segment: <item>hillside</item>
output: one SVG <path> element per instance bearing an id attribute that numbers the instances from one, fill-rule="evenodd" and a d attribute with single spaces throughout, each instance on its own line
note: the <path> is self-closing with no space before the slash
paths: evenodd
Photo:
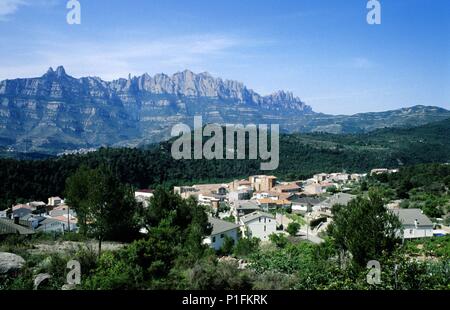
<path id="1" fill-rule="evenodd" d="M 116 148 L 103 148 L 97 151 L 83 155 L 72 155 L 42 160 L 28 160 L 0 159 L 0 179 L 1 205 L 6 206 L 20 198 L 44 200 L 53 195 L 63 195 L 65 179 L 81 165 L 95 167 L 103 163 L 109 165 L 122 181 L 141 188 L 197 182 L 224 181 L 259 173 L 260 162 L 256 160 L 190 160 L 175 161 L 170 155 L 171 141 L 148 146 L 144 149 Z M 390 168 L 421 163 L 435 163 L 450 162 L 450 119 L 420 127 L 405 129 L 385 129 L 366 134 L 344 135 L 321 134 L 317 133 L 309 134 L 281 135 L 280 140 L 280 167 L 271 173 L 284 179 L 299 179 L 308 177 L 317 172 L 333 172 L 345 170 L 349 172 L 365 172 L 376 167 L 386 167 Z"/>

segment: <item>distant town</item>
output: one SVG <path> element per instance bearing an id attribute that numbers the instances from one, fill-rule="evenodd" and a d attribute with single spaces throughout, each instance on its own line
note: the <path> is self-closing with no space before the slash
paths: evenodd
<path id="1" fill-rule="evenodd" d="M 322 173 L 313 175 L 310 179 L 287 182 L 280 181 L 275 175 L 257 175 L 227 183 L 213 184 L 198 184 L 190 186 L 175 186 L 172 191 L 185 199 L 192 197 L 201 205 L 206 207 L 212 229 L 211 234 L 203 241 L 213 249 L 219 251 L 228 237 L 236 244 L 239 238 L 257 238 L 266 243 L 273 234 L 289 235 L 288 228 L 290 223 L 298 223 L 298 228 L 294 237 L 316 243 L 323 243 L 322 234 L 333 220 L 332 208 L 336 205 L 345 206 L 357 196 L 352 193 L 354 188 L 359 186 L 369 175 L 390 174 L 397 173 L 398 169 L 373 169 L 368 174 Z M 37 201 L 14 205 L 10 208 L 0 212 L 0 235 L 32 235 L 38 232 L 60 234 L 79 231 L 77 213 L 60 197 L 49 197 L 47 202 Z M 437 222 L 433 223 L 419 208 L 400 209 L 401 200 L 392 200 L 387 205 L 387 209 L 397 215 L 403 227 L 401 234 L 402 239 L 416 239 L 450 234 L 450 228 Z M 134 192 L 136 201 L 146 208 L 150 208 L 153 189 L 141 189 Z M 145 228 L 141 228 L 141 233 L 146 233 Z"/>

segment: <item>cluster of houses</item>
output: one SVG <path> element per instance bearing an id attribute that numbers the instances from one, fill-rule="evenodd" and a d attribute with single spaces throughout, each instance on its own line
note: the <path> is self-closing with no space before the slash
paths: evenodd
<path id="1" fill-rule="evenodd" d="M 31 235 L 37 232 L 50 233 L 78 232 L 76 212 L 72 209 L 59 197 L 49 197 L 47 203 L 40 201 L 36 201 L 15 205 L 8 209 L 0 212 L 0 235 L 16 234 L 25 235 Z"/>
<path id="2" fill-rule="evenodd" d="M 302 216 L 306 223 L 319 222 L 311 231 L 312 241 L 322 240 L 316 236 L 332 222 L 332 206 L 337 205 L 346 206 L 355 196 L 349 193 L 352 185 L 358 183 L 365 178 L 366 174 L 330 173 L 315 174 L 311 179 L 289 182 L 281 182 L 273 175 L 257 175 L 223 184 L 202 184 L 190 186 L 175 186 L 173 190 L 183 198 L 193 197 L 202 205 L 208 207 L 210 215 L 209 221 L 212 226 L 212 233 L 203 241 L 218 251 L 228 237 L 237 242 L 239 238 L 258 238 L 262 241 L 268 241 L 270 235 L 278 233 L 284 234 L 288 224 L 293 220 L 285 214 L 297 214 Z M 0 235 L 11 234 L 31 235 L 37 232 L 63 233 L 68 231 L 78 232 L 76 213 L 59 197 L 49 197 L 47 204 L 41 201 L 15 205 L 4 211 L 0 211 Z M 408 239 L 415 238 L 430 237 L 436 234 L 433 223 L 418 209 L 400 209 L 400 201 L 394 201 L 386 206 L 398 216 L 403 226 L 403 238 Z M 135 192 L 135 199 L 145 207 L 149 206 L 150 198 L 154 196 L 152 190 L 144 189 Z M 369 174 L 394 173 L 397 170 L 375 169 Z M 306 227 L 309 233 L 308 223 Z"/>
<path id="3" fill-rule="evenodd" d="M 357 196 L 349 193 L 351 185 L 360 182 L 368 175 L 364 174 L 330 173 L 332 174 L 320 173 L 307 180 L 290 182 L 279 182 L 275 176 L 265 175 L 258 175 L 224 184 L 207 184 L 188 186 L 175 186 L 173 190 L 184 198 L 195 197 L 200 204 L 210 207 L 210 222 L 213 227 L 211 235 L 206 238 L 204 242 L 217 250 L 221 248 L 225 239 L 232 238 L 236 243 L 239 238 L 255 237 L 266 242 L 271 234 L 280 233 L 284 234 L 288 224 L 291 220 L 282 214 L 290 213 L 302 215 L 307 224 L 319 219 L 323 220 L 310 233 L 317 236 L 319 232 L 324 230 L 332 221 L 332 206 L 337 205 L 345 206 Z M 432 221 L 419 209 L 402 209 L 395 203 L 388 208 L 398 216 L 403 226 L 403 239 L 430 237 L 437 234 Z M 370 174 L 387 173 L 395 173 L 397 170 L 379 169 L 373 169 Z M 279 212 L 283 210 L 288 212 Z"/>
<path id="4" fill-rule="evenodd" d="M 204 241 L 215 249 L 220 249 L 226 237 L 231 238 L 235 241 L 240 237 L 254 237 L 267 242 L 271 234 L 278 233 L 283 233 L 291 219 L 281 215 L 287 213 L 296 213 L 304 216 L 311 220 L 322 216 L 331 217 L 331 209 L 334 204 L 346 205 L 354 196 L 344 192 L 335 193 L 327 192 L 327 188 L 331 188 L 345 192 L 350 184 L 361 180 L 366 175 L 339 173 L 332 174 L 319 174 L 305 181 L 279 182 L 277 177 L 269 175 L 258 175 L 224 184 L 207 184 L 188 186 L 175 186 L 173 191 L 184 198 L 195 197 L 199 203 L 208 207 L 211 211 L 210 222 L 213 227 L 211 235 Z"/>

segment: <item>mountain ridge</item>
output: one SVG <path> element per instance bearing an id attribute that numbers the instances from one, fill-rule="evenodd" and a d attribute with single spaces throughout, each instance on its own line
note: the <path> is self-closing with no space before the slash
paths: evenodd
<path id="1" fill-rule="evenodd" d="M 75 78 L 67 74 L 62 65 L 55 69 L 50 68 L 41 77 L 6 80 L 0 82 L 0 146 L 22 151 L 27 150 L 53 153 L 82 148 L 98 147 L 103 145 L 118 146 L 136 146 L 161 141 L 170 137 L 170 129 L 177 123 L 192 124 L 193 115 L 203 115 L 204 123 L 279 124 L 283 132 L 313 132 L 350 133 L 367 132 L 378 128 L 399 126 L 424 124 L 450 117 L 450 111 L 436 107 L 419 106 L 384 112 L 365 113 L 349 116 L 318 113 L 291 92 L 279 91 L 263 96 L 246 87 L 243 83 L 214 77 L 206 72 L 196 74 L 188 70 L 175 73 L 170 76 L 163 73 L 152 76 L 148 74 L 109 81 L 105 81 L 98 77 L 87 77 Z"/>

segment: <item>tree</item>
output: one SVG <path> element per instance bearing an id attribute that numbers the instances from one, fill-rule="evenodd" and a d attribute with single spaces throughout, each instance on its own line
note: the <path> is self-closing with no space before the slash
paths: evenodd
<path id="1" fill-rule="evenodd" d="M 269 240 L 279 248 L 283 248 L 287 246 L 289 242 L 288 239 L 283 235 L 274 233 L 269 236 Z"/>
<path id="2" fill-rule="evenodd" d="M 292 222 L 288 224 L 286 231 L 292 236 L 296 236 L 298 232 L 300 229 L 300 224 L 296 222 Z"/>
<path id="3" fill-rule="evenodd" d="M 258 251 L 260 244 L 260 239 L 253 237 L 251 238 L 243 238 L 239 239 L 234 249 L 234 255 L 238 257 L 245 258 Z"/>
<path id="4" fill-rule="evenodd" d="M 368 261 L 378 259 L 385 252 L 389 254 L 395 249 L 401 225 L 398 218 L 385 207 L 382 199 L 378 192 L 370 191 L 368 199 L 359 197 L 351 201 L 346 207 L 338 205 L 332 207 L 333 221 L 328 228 L 328 233 L 334 240 L 336 246 L 343 253 L 350 252 L 355 263 L 362 267 L 366 265 Z"/>
<path id="5" fill-rule="evenodd" d="M 206 247 L 202 242 L 205 236 L 209 235 L 212 229 L 209 224 L 208 217 L 204 207 L 198 204 L 196 200 L 192 198 L 186 200 L 175 194 L 161 187 L 157 187 L 152 198 L 151 197 L 149 207 L 144 211 L 143 218 L 143 225 L 150 231 L 164 222 L 171 227 L 176 228 L 175 238 L 183 245 L 184 254 L 182 256 L 185 261 L 190 262 L 194 261 L 203 255 Z"/>
<path id="6" fill-rule="evenodd" d="M 231 237 L 227 236 L 225 236 L 223 244 L 220 250 L 220 253 L 224 255 L 229 255 L 233 252 L 234 246 L 234 241 Z"/>
<path id="7" fill-rule="evenodd" d="M 331 193 L 333 194 L 338 192 L 338 190 L 336 186 L 330 186 L 332 187 L 328 187 L 326 190 L 327 193 Z"/>
<path id="8" fill-rule="evenodd" d="M 137 211 L 137 206 L 132 189 L 128 186 L 123 185 L 112 173 L 107 167 L 102 166 L 96 169 L 89 169 L 85 167 L 80 168 L 76 173 L 67 179 L 66 186 L 66 197 L 68 204 L 74 208 L 80 220 L 80 229 L 83 234 L 94 236 L 98 241 L 99 256 L 101 252 L 102 241 L 106 239 L 111 240 L 124 241 L 128 241 L 134 238 L 138 233 L 139 229 L 134 218 Z"/>

